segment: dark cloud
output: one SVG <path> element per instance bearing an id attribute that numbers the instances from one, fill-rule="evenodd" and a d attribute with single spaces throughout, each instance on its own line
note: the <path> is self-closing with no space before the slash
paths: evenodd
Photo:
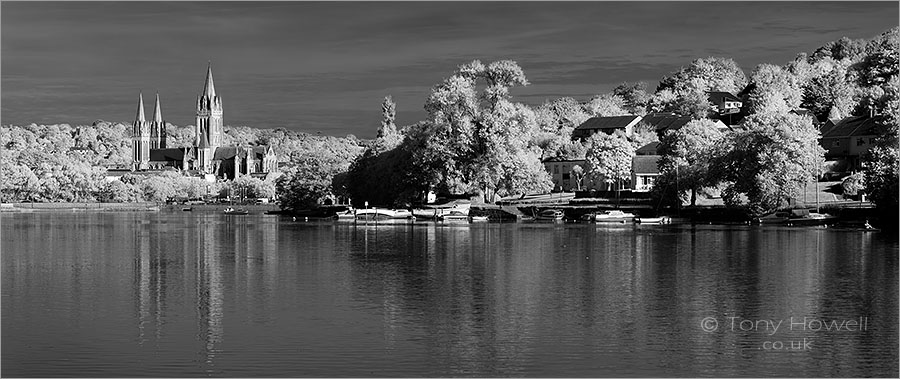
<path id="1" fill-rule="evenodd" d="M 658 79 L 702 56 L 732 56 L 748 74 L 759 63 L 783 64 L 799 54 L 841 37 L 869 38 L 897 25 L 897 2 L 440 2 L 52 2 L 3 2 L 0 22 L 2 67 L 2 123 L 88 123 L 96 119 L 131 121 L 138 91 L 149 96 L 159 90 L 167 120 L 178 125 L 192 124 L 195 97 L 202 87 L 206 61 L 212 61 L 218 91 L 224 98 L 226 124 L 286 128 L 337 135 L 373 136 L 380 120 L 380 101 L 390 93 L 398 103 L 398 122 L 411 123 L 424 117 L 422 106 L 430 88 L 467 60 L 515 59 L 525 70 L 533 85 L 512 92 L 519 101 L 534 104 L 563 96 L 585 99 L 608 90 L 621 82 L 647 80 L 652 89 Z"/>

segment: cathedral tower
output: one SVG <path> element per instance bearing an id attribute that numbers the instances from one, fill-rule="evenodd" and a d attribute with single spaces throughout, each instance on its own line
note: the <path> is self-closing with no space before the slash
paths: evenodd
<path id="1" fill-rule="evenodd" d="M 166 141 L 167 135 L 165 123 L 161 115 L 161 109 L 158 92 L 156 96 L 155 108 L 153 118 L 150 124 L 150 149 L 166 149 Z"/>
<path id="2" fill-rule="evenodd" d="M 205 84 L 202 93 L 198 96 L 197 107 L 195 137 L 195 144 L 197 155 L 198 168 L 203 171 L 208 173 L 212 171 L 211 163 L 212 157 L 216 149 L 222 144 L 223 132 L 223 110 L 221 98 L 217 96 L 214 85 L 211 68 L 209 64 Z"/>
<path id="3" fill-rule="evenodd" d="M 150 156 L 150 125 L 145 119 L 142 93 L 139 96 L 139 103 L 136 118 L 133 124 L 132 135 L 133 163 L 133 169 L 140 170 L 148 169 Z"/>

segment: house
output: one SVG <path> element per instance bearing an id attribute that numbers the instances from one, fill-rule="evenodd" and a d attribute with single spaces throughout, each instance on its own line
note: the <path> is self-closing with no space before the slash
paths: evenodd
<path id="1" fill-rule="evenodd" d="M 547 159 L 542 162 L 546 170 L 552 178 L 554 190 L 569 192 L 577 190 L 584 190 L 589 181 L 586 177 L 579 178 L 572 174 L 572 170 L 574 166 L 580 166 L 584 175 L 586 175 L 586 161 L 583 159 L 570 160 L 558 159 Z M 581 179 L 580 185 L 577 181 Z"/>
<path id="2" fill-rule="evenodd" d="M 621 131 L 627 136 L 631 136 L 634 130 L 634 126 L 638 124 L 642 117 L 635 115 L 630 115 L 626 116 L 599 117 L 592 117 L 577 127 L 572 134 L 572 138 L 582 140 L 586 139 L 599 132 L 603 132 L 611 135 L 617 130 Z"/>
<path id="3" fill-rule="evenodd" d="M 635 155 L 632 160 L 632 175 L 631 182 L 633 187 L 632 190 L 636 192 L 645 192 L 650 191 L 660 174 L 657 163 L 660 158 L 659 155 Z"/>
<path id="4" fill-rule="evenodd" d="M 713 106 L 716 113 L 720 115 L 734 114 L 740 112 L 742 104 L 742 101 L 736 96 L 728 92 L 710 91 L 707 94 L 710 102 Z"/>
<path id="5" fill-rule="evenodd" d="M 641 156 L 654 155 L 658 155 L 657 151 L 660 144 L 659 142 L 651 142 L 639 148 L 635 152 L 635 154 Z"/>
<path id="6" fill-rule="evenodd" d="M 874 145 L 875 141 L 881 133 L 881 122 L 885 116 L 852 116 L 837 121 L 827 120 L 820 129 L 821 136 L 819 141 L 821 146 L 826 150 L 825 156 L 827 160 L 847 160 L 848 169 L 852 171 L 860 168 L 860 157 Z"/>

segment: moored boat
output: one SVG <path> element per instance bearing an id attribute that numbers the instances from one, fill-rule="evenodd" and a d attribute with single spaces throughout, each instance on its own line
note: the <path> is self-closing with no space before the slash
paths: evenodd
<path id="1" fill-rule="evenodd" d="M 646 217 L 634 218 L 635 222 L 642 224 L 669 224 L 672 219 L 666 216 L 661 217 Z"/>
<path id="2" fill-rule="evenodd" d="M 556 209 L 547 209 L 538 213 L 535 220 L 542 221 L 560 221 L 564 218 L 564 213 L 560 210 Z"/>
<path id="3" fill-rule="evenodd" d="M 594 214 L 593 221 L 598 222 L 611 222 L 624 223 L 633 221 L 635 217 L 634 214 L 625 212 L 618 210 L 610 210 Z"/>
<path id="4" fill-rule="evenodd" d="M 413 213 L 408 210 L 402 209 L 370 208 L 366 208 L 362 209 L 350 209 L 345 212 L 339 213 L 335 216 L 339 220 L 345 221 L 354 220 L 375 220 L 398 219 L 407 219 L 413 217 Z"/>
<path id="5" fill-rule="evenodd" d="M 451 212 L 443 214 L 437 216 L 437 221 L 448 222 L 464 222 L 470 220 L 467 214 L 460 212 Z"/>
<path id="6" fill-rule="evenodd" d="M 806 209 L 795 209 L 791 211 L 791 215 L 788 219 L 786 224 L 791 225 L 804 226 L 827 225 L 837 221 L 837 217 L 828 214 L 824 214 L 816 212 L 811 212 Z"/>
<path id="7" fill-rule="evenodd" d="M 250 212 L 241 208 L 236 209 L 232 208 L 229 207 L 224 210 L 224 214 L 233 215 L 246 215 Z"/>
<path id="8" fill-rule="evenodd" d="M 485 222 L 489 220 L 489 217 L 485 215 L 480 215 L 476 216 L 471 216 L 470 219 L 471 222 Z"/>
<path id="9" fill-rule="evenodd" d="M 186 207 L 182 208 L 182 212 L 183 211 L 189 212 L 193 210 L 193 208 L 191 207 Z"/>

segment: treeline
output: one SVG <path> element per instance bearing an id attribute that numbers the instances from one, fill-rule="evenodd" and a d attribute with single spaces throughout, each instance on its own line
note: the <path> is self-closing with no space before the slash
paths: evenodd
<path id="1" fill-rule="evenodd" d="M 275 174 L 263 179 L 244 177 L 228 182 L 209 183 L 201 179 L 173 170 L 158 175 L 126 174 L 118 180 L 107 181 L 107 168 L 130 168 L 132 160 L 131 125 L 101 121 L 88 126 L 48 125 L 0 126 L 0 179 L 0 196 L 4 202 L 83 202 L 104 201 L 108 202 L 163 201 L 175 197 L 195 198 L 199 197 L 240 194 L 246 197 L 272 197 L 275 193 Z M 349 163 L 363 150 L 362 142 L 352 136 L 345 138 L 311 135 L 283 129 L 264 129 L 225 126 L 224 144 L 243 146 L 272 145 L 281 162 L 288 167 L 305 156 L 329 156 Z M 167 147 L 184 147 L 193 145 L 193 130 L 191 126 L 180 127 L 169 124 Z"/>
<path id="2" fill-rule="evenodd" d="M 475 61 L 463 65 L 435 87 L 425 102 L 427 119 L 401 128 L 394 125 L 395 107 L 389 96 L 383 103 L 383 121 L 377 137 L 352 164 L 310 157 L 279 181 L 281 188 L 292 196 L 291 207 L 310 207 L 328 193 L 350 197 L 358 207 L 365 201 L 378 205 L 403 206 L 421 201 L 427 192 L 479 195 L 489 202 L 503 196 L 550 191 L 552 184 L 540 161 L 547 158 L 586 159 L 584 177 L 615 184 L 627 179 L 634 150 L 659 136 L 641 124 L 633 136 L 598 134 L 583 142 L 571 140 L 572 130 L 590 117 L 669 112 L 695 119 L 681 130 L 663 135 L 660 144 L 662 178 L 655 187 L 658 200 L 670 203 L 695 199 L 698 192 L 720 191 L 729 207 L 748 207 L 754 213 L 762 213 L 784 205 L 822 171 L 824 150 L 819 146 L 816 121 L 873 113 L 883 114 L 878 145 L 866 156 L 865 189 L 879 206 L 897 207 L 898 28 L 869 40 L 839 39 L 783 65 L 760 64 L 747 76 L 731 58 L 701 58 L 663 78 L 651 93 L 645 83 L 624 83 L 609 93 L 598 95 L 584 102 L 564 97 L 534 107 L 513 101 L 509 89 L 529 84 L 524 72 L 513 60 L 485 64 Z M 714 128 L 707 91 L 731 92 L 743 100 L 740 125 L 729 133 Z M 676 181 L 691 191 L 675 193 Z M 809 109 L 814 117 L 804 116 L 801 108 Z"/>

